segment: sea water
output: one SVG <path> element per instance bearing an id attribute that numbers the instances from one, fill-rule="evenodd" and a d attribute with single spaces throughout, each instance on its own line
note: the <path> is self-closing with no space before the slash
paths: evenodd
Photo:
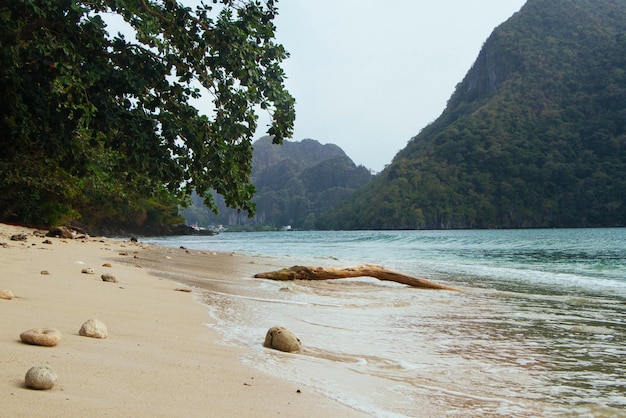
<path id="1" fill-rule="evenodd" d="M 223 343 L 248 347 L 243 361 L 253 367 L 272 373 L 376 417 L 487 416 L 626 417 L 626 229 L 548 229 L 542 230 L 376 231 L 225 233 L 216 236 L 151 238 L 148 242 L 198 249 L 275 257 L 287 267 L 300 262 L 326 266 L 376 264 L 460 288 L 463 292 L 422 290 L 369 278 L 316 282 L 275 282 L 243 277 L 208 286 L 204 296 L 215 327 L 223 336 Z M 289 354 L 263 349 L 261 341 L 269 326 L 283 325 L 301 338 L 304 348 L 301 354 Z"/>

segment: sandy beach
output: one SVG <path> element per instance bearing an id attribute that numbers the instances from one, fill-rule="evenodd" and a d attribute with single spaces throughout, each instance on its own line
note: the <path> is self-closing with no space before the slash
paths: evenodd
<path id="1" fill-rule="evenodd" d="M 246 348 L 219 345 L 219 335 L 209 327 L 208 307 L 198 301 L 196 290 L 197 273 L 226 280 L 274 269 L 270 261 L 229 254 L 218 254 L 167 248 L 135 242 L 90 237 L 82 239 L 49 238 L 38 235 L 36 229 L 0 224 L 0 290 L 9 290 L 16 296 L 10 300 L 0 299 L 0 416 L 25 417 L 67 417 L 71 416 L 110 417 L 229 417 L 234 416 L 345 417 L 365 415 L 296 384 L 253 370 L 239 360 Z M 58 379 L 53 389 L 40 391 L 27 388 L 24 382 L 25 373 L 34 365 L 49 365 L 57 372 Z M 53 347 L 28 345 L 20 341 L 20 334 L 30 328 L 54 327 L 63 334 L 60 343 Z M 101 339 L 79 336 L 79 328 L 88 319 L 99 319 L 108 327 L 108 338 Z M 109 272 L 118 279 L 118 283 L 103 282 L 100 276 Z M 14 234 L 26 234 L 26 241 L 10 240 Z M 94 274 L 81 273 L 84 268 L 92 268 Z M 262 342 L 265 335 L 249 336 Z"/>

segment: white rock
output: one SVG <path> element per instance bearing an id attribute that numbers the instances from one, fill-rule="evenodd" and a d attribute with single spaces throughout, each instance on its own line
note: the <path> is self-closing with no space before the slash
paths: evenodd
<path id="1" fill-rule="evenodd" d="M 80 327 L 79 334 L 82 336 L 88 336 L 86 337 L 105 339 L 108 335 L 108 331 L 106 325 L 101 321 L 97 319 L 89 319 Z"/>

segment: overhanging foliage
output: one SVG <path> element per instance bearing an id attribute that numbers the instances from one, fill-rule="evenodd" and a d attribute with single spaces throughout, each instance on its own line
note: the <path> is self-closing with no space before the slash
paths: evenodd
<path id="1" fill-rule="evenodd" d="M 191 8 L 170 0 L 103 0 L 87 1 L 65 0 L 3 0 L 0 4 L 0 128 L 2 139 L 0 151 L 0 219 L 45 224 L 81 218 L 87 223 L 117 222 L 142 225 L 152 210 L 184 203 L 193 188 L 212 205 L 210 189 L 223 195 L 228 205 L 255 212 L 251 200 L 255 189 L 249 183 L 252 152 L 251 141 L 257 127 L 256 109 L 266 109 L 273 117 L 268 132 L 277 144 L 291 135 L 295 115 L 294 100 L 284 88 L 284 74 L 280 64 L 288 55 L 282 46 L 274 42 L 276 8 L 275 1 L 222 1 Z M 134 32 L 134 37 L 107 32 L 104 14 L 120 15 Z M 192 100 L 208 100 L 207 107 L 215 110 L 203 115 L 192 104 Z"/>

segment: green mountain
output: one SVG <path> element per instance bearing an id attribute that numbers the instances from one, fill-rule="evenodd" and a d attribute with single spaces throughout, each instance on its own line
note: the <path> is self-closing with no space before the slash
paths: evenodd
<path id="1" fill-rule="evenodd" d="M 264 226 L 274 228 L 289 225 L 296 229 L 313 229 L 320 216 L 324 215 L 349 198 L 353 192 L 368 183 L 372 177 L 368 169 L 362 166 L 357 167 L 341 148 L 333 144 L 322 144 L 309 138 L 298 142 L 284 141 L 282 145 L 273 145 L 270 137 L 263 137 L 253 144 L 251 183 L 258 189 L 253 200 L 257 207 L 256 214 L 253 218 L 247 219 L 247 212 L 240 212 L 227 208 L 222 198 L 218 195 L 213 195 L 219 210 L 218 216 L 208 211 L 197 196 L 193 196 L 194 205 L 180 212 L 188 223 L 203 226 L 215 224 L 228 225 Z"/>
<path id="2" fill-rule="evenodd" d="M 335 212 L 320 220 L 317 227 L 339 229 L 407 229 L 625 226 L 626 217 L 626 2 L 622 0 L 529 0 L 520 11 L 492 32 L 472 67 L 454 92 L 441 116 L 412 139 L 387 168 Z"/>

